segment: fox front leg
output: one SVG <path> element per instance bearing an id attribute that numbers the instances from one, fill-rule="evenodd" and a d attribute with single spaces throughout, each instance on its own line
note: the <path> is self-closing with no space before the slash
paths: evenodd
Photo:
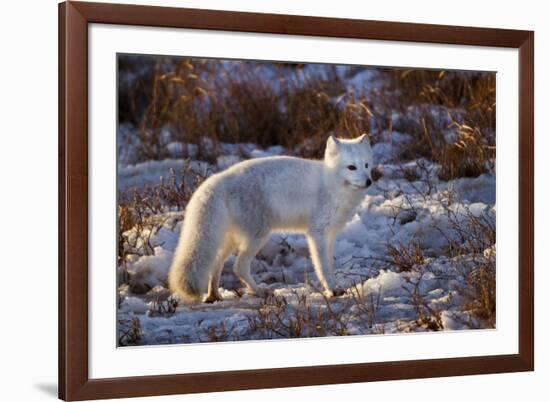
<path id="1" fill-rule="evenodd" d="M 332 248 L 329 242 L 330 236 L 323 232 L 315 232 L 315 231 L 308 234 L 308 243 L 312 260 L 316 274 L 321 284 L 324 288 L 324 292 L 325 296 L 330 297 L 342 295 L 344 290 L 337 288 L 334 283 L 334 279 L 332 271 L 332 260 L 333 256 L 328 254 Z"/>
<path id="2" fill-rule="evenodd" d="M 334 276 L 334 246 L 335 242 L 336 234 L 334 231 L 330 231 L 327 235 L 327 245 L 329 264 L 330 274 L 333 278 Z"/>

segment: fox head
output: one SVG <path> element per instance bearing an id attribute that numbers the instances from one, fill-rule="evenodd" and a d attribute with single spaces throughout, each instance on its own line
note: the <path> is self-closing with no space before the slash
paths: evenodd
<path id="1" fill-rule="evenodd" d="M 352 139 L 340 139 L 333 136 L 329 137 L 326 145 L 324 161 L 335 173 L 338 178 L 346 185 L 356 189 L 367 189 L 372 183 L 371 171 L 373 163 L 373 153 L 367 135 L 364 134 L 359 137 Z"/>

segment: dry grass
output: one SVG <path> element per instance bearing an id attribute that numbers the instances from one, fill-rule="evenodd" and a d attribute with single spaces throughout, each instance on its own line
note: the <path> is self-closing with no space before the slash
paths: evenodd
<path id="1" fill-rule="evenodd" d="M 213 161 L 218 154 L 218 148 L 206 146 L 200 139 L 206 137 L 216 144 L 220 142 L 235 143 L 252 142 L 262 147 L 281 145 L 303 156 L 310 157 L 320 157 L 327 136 L 332 132 L 338 132 L 345 136 L 353 137 L 369 131 L 369 107 L 365 100 L 346 93 L 346 89 L 334 67 L 321 74 L 309 74 L 299 65 L 280 64 L 275 68 L 266 68 L 265 64 L 254 62 L 227 61 L 221 62 L 203 59 L 179 58 L 164 58 L 153 64 L 141 57 L 135 58 L 135 63 L 148 63 L 148 74 L 145 80 L 148 89 L 119 87 L 121 103 L 131 104 L 131 97 L 139 93 L 139 99 L 146 99 L 146 105 L 138 112 L 128 106 L 123 107 L 128 112 L 120 117 L 138 125 L 138 139 L 137 160 L 162 159 L 167 156 L 165 144 L 168 140 L 196 144 L 199 148 L 199 157 L 206 161 Z M 162 130 L 169 126 L 169 139 L 163 138 Z M 126 56 L 128 64 L 132 56 Z"/>
<path id="2" fill-rule="evenodd" d="M 468 212 L 465 220 L 459 224 L 456 220 L 452 221 L 453 230 L 461 241 L 450 242 L 449 253 L 462 258 L 455 259 L 457 268 L 464 279 L 463 284 L 456 287 L 456 291 L 463 301 L 463 309 L 477 319 L 472 326 L 486 328 L 495 327 L 496 321 L 496 260 L 495 256 L 496 230 L 494 217 L 486 213 L 476 216 Z"/>
<path id="3" fill-rule="evenodd" d="M 415 69 L 384 69 L 385 74 L 389 77 L 390 87 L 396 90 L 396 95 L 400 100 L 395 104 L 406 106 L 416 104 L 427 104 L 444 107 L 450 110 L 461 108 L 465 109 L 464 124 L 495 130 L 496 116 L 496 74 L 492 73 L 473 72 L 463 71 Z"/>
<path id="4" fill-rule="evenodd" d="M 444 327 L 441 317 L 441 312 L 433 306 L 426 300 L 426 296 L 420 290 L 424 275 L 429 272 L 427 267 L 418 267 L 416 271 L 420 274 L 417 278 L 406 277 L 406 281 L 412 286 L 412 290 L 407 287 L 402 288 L 408 293 L 416 315 L 416 320 L 415 324 L 419 328 L 430 331 L 441 331 Z"/>
<path id="5" fill-rule="evenodd" d="M 211 171 L 194 168 L 190 162 L 186 162 L 179 172 L 172 170 L 167 178 L 161 177 L 157 185 L 144 187 L 137 190 L 120 191 L 118 197 L 118 228 L 117 232 L 118 252 L 118 266 L 123 266 L 128 256 L 133 255 L 141 256 L 154 254 L 155 244 L 150 240 L 164 225 L 169 218 L 164 213 L 172 211 L 183 211 L 196 187 L 210 175 Z M 171 220 L 173 226 L 184 217 L 180 216 Z"/>
<path id="6" fill-rule="evenodd" d="M 491 328 L 495 326 L 496 318 L 496 217 L 494 211 L 489 209 L 473 213 L 467 205 L 461 204 L 459 195 L 454 187 L 439 193 L 432 192 L 434 187 L 429 174 L 421 176 L 424 186 L 415 186 L 412 182 L 408 184 L 418 192 L 418 196 L 435 208 L 434 201 L 443 211 L 443 217 L 433 221 L 432 227 L 444 241 L 444 245 L 438 252 L 437 256 L 445 256 L 449 264 L 444 274 L 456 276 L 451 289 L 459 299 L 462 310 L 471 319 L 465 320 L 460 315 L 455 318 L 467 326 L 477 328 Z M 424 274 L 430 271 L 430 261 L 421 245 L 422 241 L 421 236 L 415 235 L 405 244 L 388 243 L 386 247 L 387 253 L 382 257 L 370 257 L 369 261 L 380 269 L 389 269 L 399 272 L 411 272 L 421 275 L 414 288 L 420 283 Z M 409 292 L 417 313 L 417 325 L 433 329 L 441 327 L 440 313 L 424 301 L 424 296 L 417 292 Z M 415 211 L 411 197 L 404 197 L 404 205 L 394 206 L 394 221 L 403 224 L 416 219 L 416 214 L 423 211 Z M 406 178 L 406 172 L 400 172 Z"/>
<path id="7" fill-rule="evenodd" d="M 438 164 L 437 174 L 441 180 L 477 176 L 494 168 L 496 115 L 496 77 L 494 73 L 375 68 L 381 87 L 350 91 L 334 67 L 326 67 L 319 73 L 313 73 L 300 64 L 267 65 L 257 62 L 220 61 L 186 58 L 154 58 L 126 56 L 119 59 L 120 71 L 137 74 L 138 78 L 130 82 L 119 81 L 119 117 L 121 123 L 128 122 L 137 128 L 134 162 L 168 157 L 167 143 L 174 142 L 195 144 L 198 149 L 197 159 L 213 163 L 220 154 L 220 143 L 253 143 L 262 147 L 281 145 L 294 155 L 316 158 L 321 156 L 327 136 L 334 133 L 340 136 L 354 137 L 364 132 L 369 133 L 373 142 L 379 141 L 384 134 L 395 132 L 410 134 L 413 140 L 401 143 L 397 162 L 425 158 Z M 463 307 L 483 325 L 494 326 L 496 298 L 495 257 L 486 253 L 496 242 L 494 217 L 488 214 L 460 216 L 450 207 L 452 195 L 441 202 L 446 208 L 449 225 L 441 234 L 447 241 L 446 255 L 453 260 L 464 279 L 463 285 L 455 289 L 463 302 Z M 155 186 L 119 194 L 118 245 L 119 264 L 123 265 L 129 254 L 148 255 L 155 251 L 150 237 L 167 222 L 159 216 L 168 211 L 183 211 L 193 191 L 208 175 L 192 170 L 189 163 L 185 172 L 174 172 Z M 327 300 L 321 308 L 315 307 L 307 297 L 296 295 L 297 301 L 292 303 L 283 297 L 271 297 L 262 302 L 257 314 L 249 319 L 250 330 L 267 333 L 271 337 L 289 337 L 347 335 L 349 322 L 341 320 L 343 312 L 366 321 L 369 328 L 376 328 L 379 299 L 357 293 L 350 296 L 351 304 L 343 306 Z M 406 244 L 387 244 L 387 257 L 376 262 L 399 272 L 421 272 L 426 258 L 417 238 Z M 416 311 L 418 326 L 430 330 L 442 329 L 440 314 L 426 303 L 420 293 L 413 290 L 410 296 Z M 412 184 L 429 176 L 422 165 L 404 170 L 403 176 Z M 208 336 L 208 341 L 234 339 L 233 331 L 222 326 Z M 410 206 L 404 206 L 399 219 L 403 225 L 416 218 L 416 211 Z M 124 342 L 139 342 L 137 327 L 124 337 Z M 427 181 L 427 191 L 422 197 L 430 197 L 433 185 Z M 346 74 L 351 76 L 362 69 L 350 68 Z M 184 148 L 177 157 L 189 157 Z M 379 171 L 373 171 L 373 179 L 379 178 Z"/>
<path id="8" fill-rule="evenodd" d="M 462 287 L 458 290 L 464 300 L 463 306 L 464 310 L 469 312 L 480 321 L 483 325 L 475 325 L 484 328 L 495 328 L 496 324 L 496 273 L 494 261 L 487 261 L 482 265 L 478 265 L 466 275 L 466 286 Z"/>
<path id="9" fill-rule="evenodd" d="M 461 177 L 474 177 L 491 169 L 494 162 L 496 117 L 496 76 L 492 73 L 403 69 L 384 69 L 385 73 L 389 78 L 390 85 L 381 93 L 380 102 L 384 114 L 397 113 L 400 117 L 388 127 L 389 131 L 395 130 L 413 135 L 414 140 L 402 145 L 400 158 L 406 160 L 417 159 L 420 155 L 441 164 L 440 178 L 446 180 Z"/>
<path id="10" fill-rule="evenodd" d="M 307 69 L 304 64 L 228 61 L 189 58 L 129 56 L 119 58 L 119 70 L 125 74 L 133 74 L 138 77 L 129 82 L 121 79 L 119 83 L 119 122 L 129 122 L 137 127 L 138 141 L 134 141 L 136 161 L 164 158 L 168 156 L 167 143 L 174 141 L 198 145 L 198 158 L 212 163 L 219 154 L 218 143 L 254 143 L 262 147 L 281 144 L 289 152 L 299 156 L 316 158 L 322 155 L 326 138 L 333 133 L 345 137 L 354 137 L 367 132 L 375 142 L 385 132 L 397 131 L 412 134 L 413 140 L 401 145 L 400 159 L 407 160 L 426 157 L 442 165 L 441 178 L 446 180 L 464 175 L 473 176 L 488 170 L 494 157 L 496 110 L 496 79 L 494 73 L 406 69 L 372 68 L 381 84 L 376 88 L 347 88 L 345 79 L 362 72 L 362 68 L 348 67 L 344 75 L 331 64 L 315 70 Z"/>
<path id="11" fill-rule="evenodd" d="M 390 269 L 397 272 L 409 272 L 415 270 L 425 262 L 423 251 L 419 243 L 416 239 L 413 239 L 406 244 L 399 243 L 395 244 L 391 243 L 386 243 L 386 255 L 383 257 L 370 257 L 368 258 L 371 262 L 376 264 L 380 269 Z"/>
<path id="12" fill-rule="evenodd" d="M 387 244 L 387 252 L 388 258 L 392 265 L 397 268 L 398 272 L 408 272 L 412 270 L 416 267 L 424 263 L 424 258 L 422 249 L 417 242 L 412 241 L 406 246 L 399 244 L 397 245 Z"/>
<path id="13" fill-rule="evenodd" d="M 147 313 L 150 317 L 170 317 L 175 313 L 179 303 L 177 299 L 171 296 L 166 299 L 156 298 L 152 300 L 151 305 Z"/>
<path id="14" fill-rule="evenodd" d="M 485 328 L 494 327 L 496 322 L 496 260 L 495 256 L 496 244 L 496 221 L 494 213 L 490 211 L 483 211 L 476 215 L 468 209 L 457 211 L 452 205 L 454 194 L 447 193 L 441 204 L 445 209 L 448 222 L 447 230 L 440 230 L 440 235 L 447 240 L 447 249 L 446 253 L 451 263 L 464 280 L 457 282 L 455 289 L 462 300 L 463 310 L 468 312 L 475 320 L 467 324 L 471 326 Z"/>
<path id="15" fill-rule="evenodd" d="M 249 328 L 252 333 L 259 334 L 268 339 L 277 338 L 294 338 L 348 335 L 348 323 L 344 318 L 343 312 L 349 307 L 330 302 L 326 297 L 323 304 L 319 305 L 313 303 L 308 295 L 295 293 L 294 297 L 296 301 L 292 302 L 283 296 L 270 296 L 261 303 L 256 314 L 249 318 Z"/>
<path id="16" fill-rule="evenodd" d="M 473 128 L 464 124 L 453 122 L 457 134 L 455 142 L 445 145 L 438 156 L 438 160 L 441 164 L 441 169 L 439 172 L 439 177 L 444 180 L 461 177 L 476 177 L 490 170 L 494 161 L 496 150 L 495 145 L 487 144 L 486 139 L 482 134 L 478 127 Z"/>
<path id="17" fill-rule="evenodd" d="M 118 320 L 118 331 L 119 335 L 118 340 L 118 346 L 135 346 L 140 344 L 143 335 L 140 321 L 139 317 L 133 317 L 128 320 Z"/>
<path id="18" fill-rule="evenodd" d="M 349 292 L 353 300 L 356 312 L 366 321 L 368 328 L 377 333 L 383 333 L 384 325 L 377 323 L 377 314 L 380 308 L 382 295 L 380 291 L 375 294 L 365 292 L 364 287 L 358 286 L 355 282 L 351 287 Z"/>

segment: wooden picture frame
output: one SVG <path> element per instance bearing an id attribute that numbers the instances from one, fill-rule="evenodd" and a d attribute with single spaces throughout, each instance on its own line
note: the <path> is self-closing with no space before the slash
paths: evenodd
<path id="1" fill-rule="evenodd" d="M 534 370 L 534 70 L 534 32 L 527 31 L 310 17 L 129 5 L 71 2 L 59 4 L 59 398 L 66 400 L 76 400 L 237 390 L 435 377 L 527 371 Z M 98 379 L 90 379 L 88 373 L 88 97 L 88 26 L 93 23 L 234 31 L 347 38 L 502 47 L 519 49 L 519 250 L 519 354 L 507 355 L 285 368 L 205 373 Z"/>

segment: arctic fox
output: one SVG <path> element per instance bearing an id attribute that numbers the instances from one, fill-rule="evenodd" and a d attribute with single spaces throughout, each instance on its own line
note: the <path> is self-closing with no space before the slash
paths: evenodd
<path id="1" fill-rule="evenodd" d="M 324 293 L 328 297 L 340 295 L 345 292 L 335 286 L 333 275 L 333 248 L 336 235 L 351 218 L 356 208 L 364 197 L 367 188 L 371 185 L 372 150 L 366 134 L 354 139 L 339 139 L 332 136 L 328 138 L 323 160 L 312 160 L 283 156 L 259 158 L 242 162 L 210 177 L 198 187 L 188 204 L 178 246 L 170 270 L 168 280 L 171 291 L 188 301 L 199 301 L 206 295 L 205 302 L 213 302 L 222 298 L 218 290 L 223 263 L 233 252 L 238 251 L 233 270 L 251 294 L 265 295 L 266 291 L 257 284 L 250 273 L 250 263 L 266 242 L 272 232 L 287 232 L 302 233 L 306 235 L 315 271 Z"/>

